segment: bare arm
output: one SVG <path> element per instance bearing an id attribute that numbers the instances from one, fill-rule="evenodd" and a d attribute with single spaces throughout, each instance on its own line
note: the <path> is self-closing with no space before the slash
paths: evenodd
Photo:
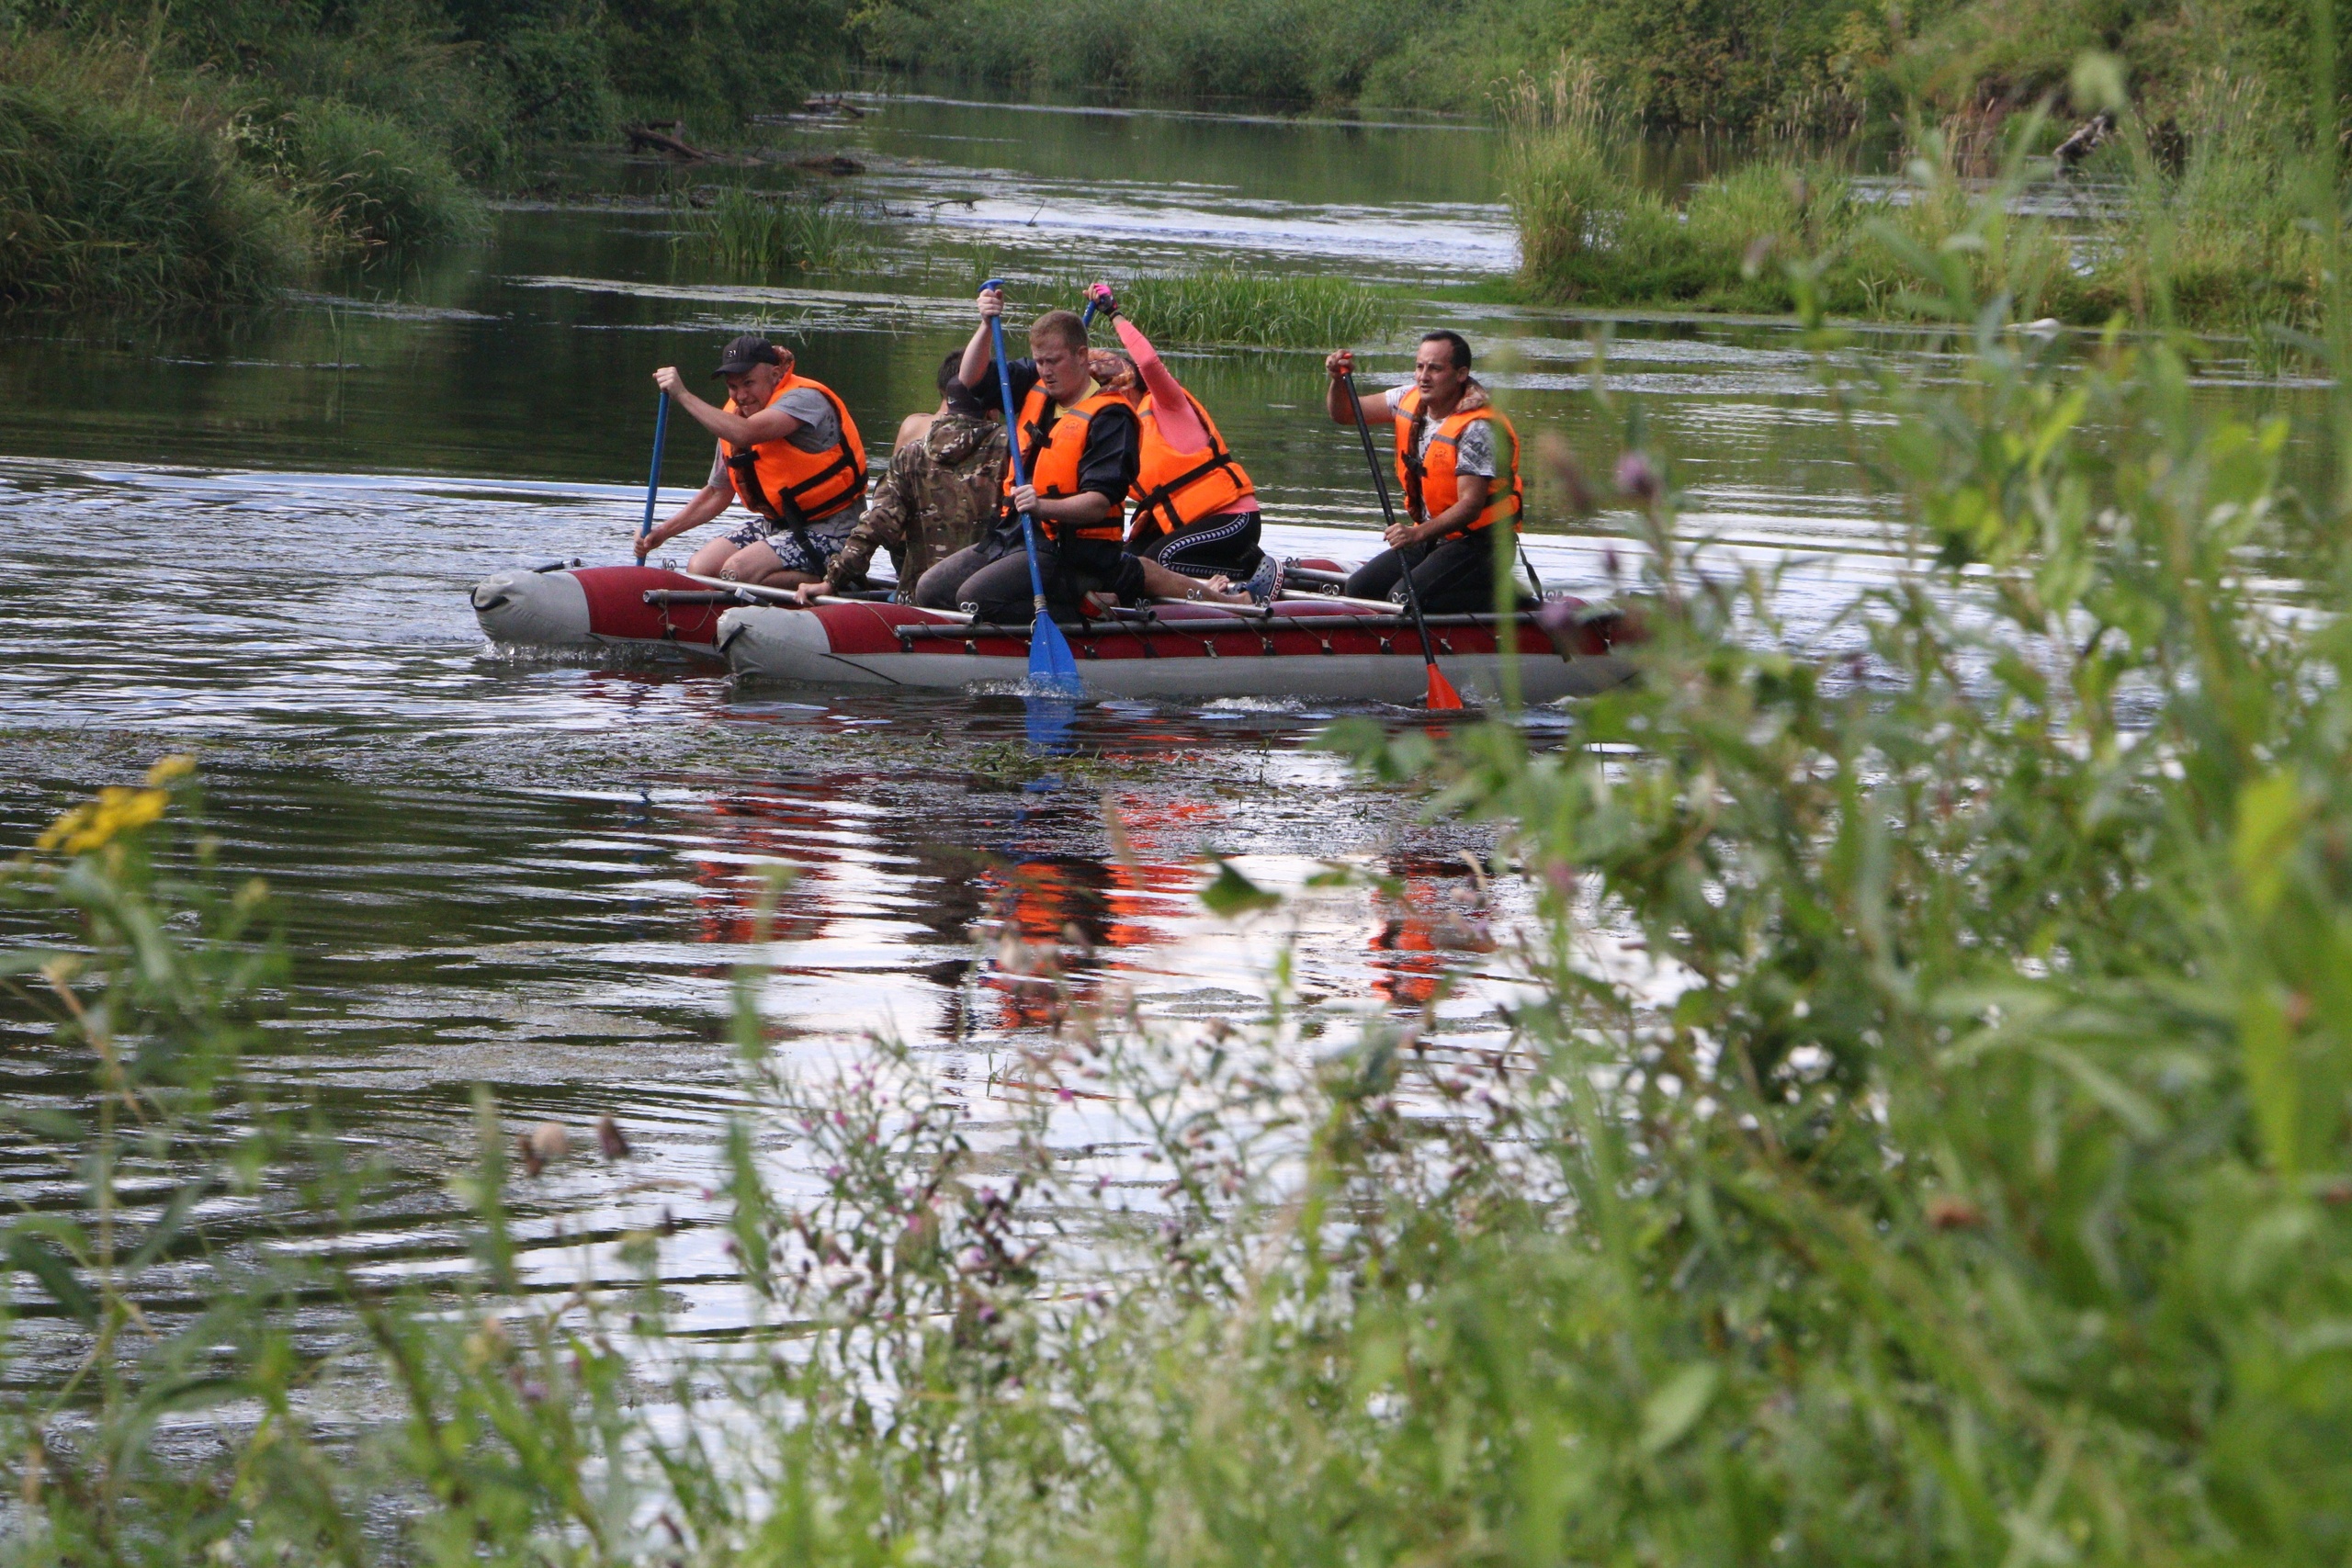
<path id="1" fill-rule="evenodd" d="M 731 489 L 723 485 L 705 487 L 673 515 L 644 535 L 637 541 L 636 553 L 641 562 L 654 547 L 698 526 L 723 512 L 732 498 Z"/>
<path id="2" fill-rule="evenodd" d="M 674 367 L 666 367 L 655 373 L 656 383 L 690 418 L 718 438 L 740 447 L 782 440 L 801 428 L 803 422 L 787 412 L 776 402 L 749 416 L 729 412 L 706 401 L 687 389 Z"/>
<path id="3" fill-rule="evenodd" d="M 958 372 L 959 379 L 968 388 L 978 388 L 987 375 L 993 358 L 991 322 L 1000 315 L 1003 304 L 1001 290 L 982 290 L 977 300 L 982 320 L 966 347 Z"/>
<path id="4" fill-rule="evenodd" d="M 1341 378 L 1353 372 L 1353 353 L 1349 350 L 1340 350 L 1327 357 L 1327 410 L 1335 423 L 1351 427 L 1357 423 L 1357 410 L 1349 397 L 1349 383 Z M 1390 393 L 1384 391 L 1359 399 L 1363 418 L 1370 424 L 1393 423 L 1396 418 Z"/>

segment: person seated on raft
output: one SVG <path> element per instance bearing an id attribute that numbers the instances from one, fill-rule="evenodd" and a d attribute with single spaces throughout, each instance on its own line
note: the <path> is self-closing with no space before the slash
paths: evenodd
<path id="1" fill-rule="evenodd" d="M 1093 380 L 1085 324 L 1074 311 L 1049 310 L 1030 326 L 1031 356 L 1008 365 L 1027 483 L 1015 485 L 1008 453 L 996 515 L 988 536 L 926 571 L 915 590 L 914 604 L 930 609 L 965 608 L 983 622 L 1018 625 L 1031 618 L 1032 585 L 1019 519 L 1025 511 L 1035 524 L 1037 561 L 1050 611 L 1060 619 L 1083 615 L 1090 593 L 1129 603 L 1158 592 L 1246 604 L 1247 599 L 1217 593 L 1125 550 L 1122 505 L 1140 468 L 1140 434 L 1134 409 Z M 963 353 L 959 379 L 975 389 L 994 375 L 990 323 L 1001 311 L 1001 292 L 984 289 L 978 301 L 981 322 Z"/>
<path id="2" fill-rule="evenodd" d="M 729 342 L 716 375 L 725 378 L 729 395 L 724 408 L 715 408 L 688 390 L 674 366 L 655 371 L 656 384 L 682 411 L 718 439 L 718 452 L 705 487 L 674 515 L 639 537 L 635 549 L 640 563 L 654 547 L 709 521 L 736 500 L 753 514 L 751 522 L 699 547 L 688 563 L 691 573 L 782 589 L 823 579 L 828 565 L 862 513 L 867 488 L 865 447 L 845 404 L 828 386 L 796 374 L 794 355 L 757 334 L 746 333 Z"/>
<path id="3" fill-rule="evenodd" d="M 795 591 L 804 604 L 820 595 L 864 586 L 868 566 L 876 548 L 888 548 L 898 569 L 898 600 L 910 603 L 914 587 L 930 567 L 982 539 L 996 516 L 1007 448 L 1001 411 L 993 387 L 985 397 L 961 381 L 962 349 L 948 353 L 936 374 L 942 400 L 934 413 L 910 415 L 900 431 L 914 433 L 898 447 L 859 521 L 829 563 L 822 581 L 803 583 Z"/>
<path id="4" fill-rule="evenodd" d="M 1128 498 L 1133 506 L 1125 547 L 1129 552 L 1184 577 L 1206 581 L 1221 596 L 1238 585 L 1256 604 L 1264 604 L 1280 591 L 1281 564 L 1260 547 L 1261 519 L 1253 486 L 1199 400 L 1180 384 L 1141 331 L 1121 314 L 1111 286 L 1098 282 L 1088 292 L 1099 314 L 1109 317 L 1126 352 L 1125 376 L 1114 381 L 1097 372 L 1098 381 L 1118 392 L 1137 411 L 1141 438 L 1139 476 Z"/>
<path id="5" fill-rule="evenodd" d="M 1393 425 L 1397 474 L 1408 518 L 1385 531 L 1386 548 L 1350 576 L 1342 591 L 1350 597 L 1404 601 L 1403 574 L 1410 569 L 1414 592 L 1425 614 L 1479 613 L 1494 608 L 1497 544 L 1489 529 L 1503 525 L 1515 539 L 1522 504 L 1516 433 L 1471 373 L 1471 347 L 1460 334 L 1439 329 L 1424 335 L 1418 347 L 1413 385 L 1361 398 L 1363 417 L 1371 423 Z M 1340 349 L 1327 357 L 1327 409 L 1335 423 L 1353 428 L 1357 416 L 1342 378 L 1353 369 L 1353 351 Z"/>

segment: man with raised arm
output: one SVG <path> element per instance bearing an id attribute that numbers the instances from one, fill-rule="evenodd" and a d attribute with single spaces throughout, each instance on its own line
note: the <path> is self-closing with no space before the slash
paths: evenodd
<path id="1" fill-rule="evenodd" d="M 916 584 L 931 567 L 987 536 L 998 512 L 1007 446 L 996 388 L 970 389 L 961 381 L 961 349 L 947 354 L 937 373 L 942 400 L 934 413 L 910 415 L 900 427 L 901 441 L 874 489 L 865 513 L 830 561 L 823 581 L 802 584 L 796 592 L 804 604 L 821 595 L 865 585 L 866 570 L 877 547 L 888 550 L 897 568 L 899 601 L 911 604 Z"/>
<path id="2" fill-rule="evenodd" d="M 698 547 L 687 569 L 694 573 L 779 589 L 823 580 L 829 562 L 862 513 L 867 482 L 865 446 L 844 403 L 828 386 L 797 374 L 792 353 L 749 333 L 729 342 L 716 375 L 725 379 L 729 395 L 723 408 L 715 407 L 689 391 L 674 366 L 655 371 L 656 385 L 686 414 L 718 438 L 718 450 L 705 487 L 670 519 L 639 537 L 635 549 L 640 562 L 654 547 L 716 517 L 736 500 L 753 514 L 752 522 Z"/>
<path id="3" fill-rule="evenodd" d="M 1404 599 L 1403 577 L 1408 570 L 1421 609 L 1428 614 L 1476 613 L 1494 607 L 1496 541 L 1489 530 L 1499 525 L 1517 534 L 1522 505 L 1516 433 L 1471 373 L 1472 353 L 1466 339 L 1442 329 L 1426 333 L 1419 344 L 1412 385 L 1362 397 L 1363 416 L 1375 428 L 1385 423 L 1393 428 L 1397 478 L 1408 516 L 1385 533 L 1387 547 L 1351 576 L 1343 591 L 1351 597 Z M 1340 349 L 1327 357 L 1327 409 L 1335 423 L 1352 428 L 1358 418 L 1344 378 L 1353 368 L 1353 352 Z"/>
<path id="4" fill-rule="evenodd" d="M 985 538 L 933 567 L 916 587 L 915 603 L 929 609 L 969 608 L 982 621 L 1021 625 L 1031 616 L 1033 593 L 1019 518 L 1025 512 L 1034 519 L 1039 568 L 1050 607 L 1058 617 L 1078 615 L 1087 592 L 1122 591 L 1124 500 L 1137 473 L 1139 439 L 1136 414 L 1120 398 L 1097 387 L 1091 373 L 1085 324 L 1070 310 L 1051 310 L 1037 318 L 1029 330 L 1031 355 L 1008 365 L 1014 411 L 1012 436 L 1020 443 L 1027 483 L 1016 484 L 1008 453 L 994 524 Z M 959 379 L 975 390 L 995 378 L 990 323 L 1002 310 L 1001 292 L 990 288 L 978 295 L 979 325 L 964 351 Z"/>

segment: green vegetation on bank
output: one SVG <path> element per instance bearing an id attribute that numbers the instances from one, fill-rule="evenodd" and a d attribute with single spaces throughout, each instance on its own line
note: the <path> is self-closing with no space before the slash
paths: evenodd
<path id="1" fill-rule="evenodd" d="M 2163 156 L 2143 117 L 2123 107 L 2120 131 L 2073 175 L 2026 175 L 2051 164 L 2030 156 L 2044 119 L 2017 121 L 2004 151 L 2011 189 L 2038 198 L 2031 209 L 1988 215 L 1972 199 L 1959 127 L 1914 125 L 1903 179 L 1865 192 L 1844 162 L 1762 155 L 1668 199 L 1637 177 L 1642 150 L 1628 114 L 1611 107 L 1597 70 L 1564 69 L 1543 86 L 1522 83 L 1510 103 L 1510 184 L 1525 281 L 1538 298 L 1563 303 L 1787 312 L 1800 304 L 1786 260 L 1813 259 L 1807 288 L 1832 313 L 1875 318 L 1916 316 L 1937 302 L 1918 299 L 1906 282 L 1926 256 L 1987 220 L 2004 231 L 2003 245 L 1973 253 L 1978 287 L 2012 295 L 2021 316 L 2095 323 L 2120 313 L 2133 321 L 2256 329 L 2273 323 L 2306 325 L 2322 299 L 2324 247 L 2304 217 L 2296 146 L 2267 96 L 2252 83 L 2210 73 L 2178 106 L 2177 158 Z M 2113 80 L 2095 62 L 2084 90 Z"/>
<path id="2" fill-rule="evenodd" d="M 1897 6 L 1839 0 L 1788 0 L 1772 6 L 1664 0 L 1069 0 L 1046 21 L 1018 0 L 876 0 L 856 9 L 852 28 L 868 60 L 1038 87 L 1486 112 L 1495 93 L 1523 76 L 1545 77 L 1565 56 L 1592 62 L 1609 95 L 1644 126 L 1796 133 L 1883 132 L 1913 106 L 1983 124 L 2063 89 L 2074 62 L 2085 51 L 2109 51 L 2121 59 L 2134 96 L 2161 123 L 2215 69 L 2300 106 L 2308 74 L 2307 8 L 2273 0 L 2162 0 L 2120 7 L 2102 0 L 2059 0 L 2025 7 L 2002 0 L 1926 0 Z M 2352 38 L 2352 7 L 2336 6 L 2336 22 Z"/>
<path id="3" fill-rule="evenodd" d="M 506 179 L 533 142 L 610 137 L 624 118 L 680 118 L 714 130 L 792 104 L 841 57 L 841 12 L 828 0 L 705 0 L 701 3 L 605 6 L 558 0 L 189 1 L 162 11 L 141 0 L 0 0 L 0 307 L 32 302 L 151 309 L 254 299 L 329 259 L 462 236 L 480 220 L 473 186 Z"/>
<path id="4" fill-rule="evenodd" d="M 1086 950 L 983 932 L 1056 1022 L 991 1064 L 986 1112 L 934 1056 L 888 1048 L 797 1077 L 771 1055 L 755 967 L 738 986 L 743 1097 L 724 1137 L 710 1235 L 673 1240 L 671 1173 L 629 1190 L 627 1139 L 505 1125 L 484 1097 L 477 1153 L 451 1184 L 449 1268 L 390 1269 L 345 1229 L 384 1183 L 421 1185 L 379 1138 L 339 1138 L 283 1058 L 243 1066 L 281 977 L 262 888 L 232 890 L 217 841 L 165 853 L 190 783 L 176 764 L 93 800 L 0 870 L 0 898 L 57 928 L 54 950 L 6 953 L 10 1019 L 51 1021 L 50 1092 L 0 1109 L 56 1183 L 0 1229 L 16 1314 L 0 1346 L 1 1562 L 469 1563 L 1208 1568 L 1363 1563 L 2340 1564 L 2352 1543 L 2352 538 L 2338 498 L 2288 487 L 2285 424 L 2228 418 L 2165 338 L 2083 355 L 2019 334 L 1975 281 L 2020 269 L 1996 194 L 1906 287 L 1940 300 L 1949 374 L 1883 373 L 1810 321 L 1829 408 L 1894 410 L 1849 431 L 1914 546 L 1846 608 L 1833 656 L 1781 625 L 1776 581 L 1683 540 L 1673 468 L 1626 408 L 1616 513 L 1645 626 L 1638 681 L 1561 716 L 1568 729 L 1348 726 L 1330 738 L 1365 773 L 1492 833 L 1476 886 L 1516 886 L 1501 942 L 1435 942 L 1511 998 L 1476 1032 L 1315 1002 L 1275 963 L 1262 1007 L 1213 1020 L 1163 1021 L 1070 975 Z M 641 1290 L 523 1276 L 513 1219 L 550 1160 L 621 1161 L 582 1241 L 644 1270 Z M 715 1299 L 748 1303 L 749 1333 L 666 1339 L 665 1246 Z M 1224 865 L 1203 897 L 1236 917 L 1278 901 Z M 2317 432 L 2344 472 L 2352 432 Z"/>

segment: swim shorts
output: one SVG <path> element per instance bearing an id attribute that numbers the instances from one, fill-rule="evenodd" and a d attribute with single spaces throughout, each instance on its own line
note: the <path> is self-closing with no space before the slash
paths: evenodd
<path id="1" fill-rule="evenodd" d="M 771 528 L 757 523 L 744 525 L 726 536 L 726 542 L 739 548 L 757 543 L 766 543 L 777 556 L 782 570 L 822 578 L 832 557 L 839 552 L 847 534 L 823 535 L 811 531 L 806 535 L 808 544 L 816 547 L 818 558 L 809 560 L 809 552 L 802 547 L 800 537 L 786 528 Z"/>

